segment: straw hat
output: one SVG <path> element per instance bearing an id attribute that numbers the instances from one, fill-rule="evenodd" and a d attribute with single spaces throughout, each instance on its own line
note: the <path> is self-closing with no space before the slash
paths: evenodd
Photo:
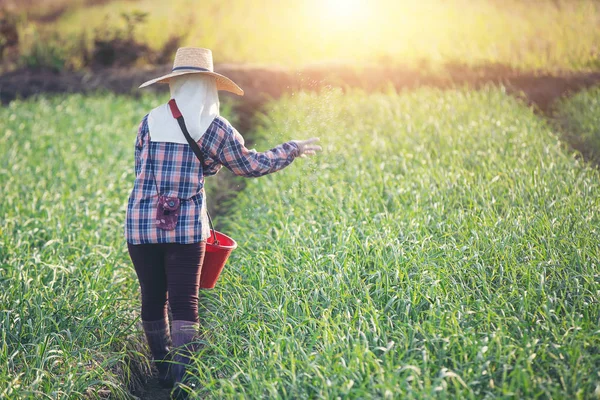
<path id="1" fill-rule="evenodd" d="M 223 90 L 231 92 L 238 95 L 243 95 L 244 91 L 230 79 L 220 74 L 214 72 L 212 53 L 210 49 L 188 47 L 178 48 L 175 58 L 172 71 L 171 73 L 143 83 L 139 88 L 143 88 L 151 85 L 155 83 L 168 83 L 170 78 L 187 74 L 195 73 L 213 76 L 216 80 L 218 90 Z"/>

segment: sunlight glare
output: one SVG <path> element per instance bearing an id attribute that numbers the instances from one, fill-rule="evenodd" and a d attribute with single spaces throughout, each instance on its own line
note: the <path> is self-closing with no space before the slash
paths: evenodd
<path id="1" fill-rule="evenodd" d="M 359 18 L 365 7 L 365 0 L 325 0 L 323 5 L 326 18 L 340 24 L 345 24 L 353 22 Z"/>

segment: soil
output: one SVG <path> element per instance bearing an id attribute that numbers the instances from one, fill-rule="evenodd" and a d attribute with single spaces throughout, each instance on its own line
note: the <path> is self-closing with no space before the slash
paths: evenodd
<path id="1" fill-rule="evenodd" d="M 235 110 L 238 116 L 237 128 L 243 133 L 251 130 L 254 116 L 267 101 L 298 90 L 308 90 L 317 91 L 334 86 L 346 89 L 356 87 L 371 91 L 385 89 L 391 85 L 397 89 L 408 89 L 424 86 L 447 88 L 464 86 L 478 88 L 488 85 L 503 85 L 509 93 L 525 100 L 539 112 L 551 117 L 554 101 L 584 89 L 600 84 L 600 72 L 569 72 L 547 73 L 518 71 L 500 64 L 472 67 L 458 64 L 446 65 L 441 72 L 433 73 L 425 68 L 421 70 L 400 66 L 373 66 L 360 69 L 336 64 L 320 64 L 298 69 L 252 65 L 224 65 L 216 65 L 215 71 L 231 78 L 245 90 L 246 95 L 242 97 L 225 94 L 237 99 Z M 137 95 L 142 92 L 136 89 L 142 82 L 170 72 L 170 64 L 152 68 L 108 68 L 94 71 L 78 72 L 63 71 L 59 72 L 22 69 L 0 76 L 0 102 L 6 104 L 17 98 L 23 99 L 43 93 L 86 93 L 100 91 Z M 244 186 L 243 182 L 234 178 L 229 174 L 220 173 L 216 184 L 221 189 L 211 204 L 222 204 Z M 155 378 L 148 378 L 145 383 L 139 382 L 142 388 L 132 389 L 132 394 L 135 398 L 157 400 L 169 399 L 170 390 L 160 388 Z M 155 85 L 148 90 L 167 91 L 168 85 Z M 210 206 L 212 215 L 223 213 L 220 208 Z"/>
<path id="2" fill-rule="evenodd" d="M 169 400 L 170 398 L 171 389 L 167 389 L 160 386 L 156 378 L 154 377 L 150 377 L 143 387 L 131 393 L 136 399 L 144 400 Z"/>
<path id="3" fill-rule="evenodd" d="M 215 70 L 233 79 L 245 90 L 246 95 L 242 97 L 232 96 L 238 99 L 236 110 L 239 117 L 239 130 L 244 133 L 250 129 L 253 115 L 266 101 L 297 90 L 318 90 L 334 86 L 345 88 L 357 87 L 369 91 L 380 90 L 392 86 L 398 89 L 407 89 L 425 86 L 444 88 L 463 86 L 477 88 L 487 85 L 503 84 L 509 93 L 523 98 L 541 112 L 549 114 L 555 101 L 559 98 L 589 87 L 600 84 L 600 72 L 564 72 L 550 73 L 517 71 L 500 63 L 476 67 L 457 64 L 447 65 L 438 72 L 432 72 L 427 69 L 420 70 L 402 66 L 376 66 L 356 68 L 338 64 L 318 64 L 299 69 L 268 66 L 223 64 L 216 66 Z M 0 101 L 5 104 L 17 98 L 26 98 L 42 93 L 82 93 L 100 91 L 138 95 L 142 92 L 136 88 L 144 81 L 170 72 L 170 64 L 151 68 L 110 68 L 81 72 L 20 69 L 0 76 Z M 167 91 L 167 85 L 156 85 L 146 90 Z"/>

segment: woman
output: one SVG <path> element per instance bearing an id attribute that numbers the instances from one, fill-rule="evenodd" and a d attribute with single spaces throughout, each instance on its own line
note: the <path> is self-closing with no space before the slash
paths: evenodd
<path id="1" fill-rule="evenodd" d="M 180 48 L 177 52 L 172 73 L 145 83 L 139 87 L 145 87 L 155 83 L 169 83 L 171 95 L 184 118 L 189 135 L 200 149 L 202 164 L 189 144 L 170 106 L 165 103 L 151 111 L 141 122 L 135 144 L 135 183 L 128 202 L 125 232 L 128 248 L 141 288 L 143 326 L 162 385 L 171 386 L 182 381 L 189 359 L 184 351 L 175 355 L 172 363 L 161 363 L 167 360 L 170 338 L 175 349 L 193 341 L 198 328 L 198 299 L 199 281 L 207 238 L 209 234 L 204 187 L 204 176 L 215 175 L 223 165 L 237 175 L 255 177 L 275 172 L 287 166 L 297 157 L 313 155 L 322 148 L 313 144 L 318 138 L 301 141 L 290 141 L 261 154 L 245 147 L 243 138 L 219 112 L 218 90 L 226 90 L 242 96 L 243 90 L 229 79 L 213 71 L 211 50 L 199 48 Z M 167 297 L 171 306 L 172 318 L 170 329 L 167 317 Z M 173 208 L 165 208 L 168 202 Z"/>

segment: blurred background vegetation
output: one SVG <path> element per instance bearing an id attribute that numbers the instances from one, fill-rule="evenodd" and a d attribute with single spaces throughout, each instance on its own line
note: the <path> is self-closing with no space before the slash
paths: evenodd
<path id="1" fill-rule="evenodd" d="M 215 63 L 253 62 L 297 67 L 312 63 L 339 62 L 359 67 L 370 64 L 404 65 L 433 71 L 448 65 L 497 65 L 520 70 L 560 71 L 569 70 L 583 71 L 599 69 L 600 63 L 600 3 L 592 0 L 553 1 L 487 0 L 427 0 L 417 1 L 379 0 L 316 0 L 294 1 L 260 0 L 173 0 L 168 2 L 157 0 L 0 0 L 0 51 L 3 71 L 23 67 L 59 70 L 169 63 L 178 46 L 190 45 L 215 49 Z"/>

